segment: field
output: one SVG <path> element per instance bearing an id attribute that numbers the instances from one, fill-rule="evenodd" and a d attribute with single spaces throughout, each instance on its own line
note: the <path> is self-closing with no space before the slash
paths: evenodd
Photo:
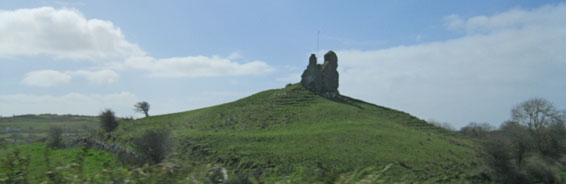
<path id="1" fill-rule="evenodd" d="M 29 143 L 43 139 L 47 134 L 50 127 L 62 127 L 66 135 L 73 136 L 79 136 L 84 135 L 92 130 L 96 129 L 99 126 L 98 121 L 98 117 L 92 116 L 66 115 L 42 114 L 40 115 L 24 115 L 9 117 L 0 117 L 0 139 L 3 139 L 10 143 L 16 144 Z"/>
<path id="2" fill-rule="evenodd" d="M 47 149 L 45 143 L 27 143 L 29 144 L 15 145 L 11 144 L 5 146 L 0 149 L 0 160 L 3 164 L 8 159 L 7 154 L 13 154 L 17 149 L 21 158 L 29 159 L 29 164 L 27 168 L 30 183 L 39 183 L 42 181 L 48 181 L 47 177 L 48 165 L 53 168 L 53 170 L 69 167 L 72 162 L 77 163 L 82 150 L 81 148 L 57 149 Z M 96 174 L 100 174 L 104 167 L 118 167 L 120 164 L 116 161 L 115 156 L 107 152 L 88 149 L 84 157 L 84 161 L 82 162 L 83 171 L 87 177 L 92 177 Z M 0 173 L 0 178 L 2 178 L 4 173 Z M 47 157 L 49 160 L 49 165 L 46 161 Z M 12 158 L 11 160 L 16 160 Z"/>

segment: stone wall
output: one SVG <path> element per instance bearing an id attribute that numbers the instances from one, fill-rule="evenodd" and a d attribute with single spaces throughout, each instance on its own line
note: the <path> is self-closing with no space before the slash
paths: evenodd
<path id="1" fill-rule="evenodd" d="M 324 65 L 317 64 L 317 57 L 312 53 L 309 59 L 309 64 L 303 73 L 301 81 L 302 85 L 307 89 L 317 94 L 327 98 L 333 98 L 339 94 L 338 89 L 338 85 L 339 75 L 337 71 L 337 55 L 332 51 L 330 51 L 324 55 Z"/>

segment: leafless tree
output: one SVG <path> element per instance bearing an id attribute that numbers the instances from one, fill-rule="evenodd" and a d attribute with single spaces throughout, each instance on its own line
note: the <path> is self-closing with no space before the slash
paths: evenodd
<path id="1" fill-rule="evenodd" d="M 512 109 L 512 120 L 528 127 L 531 131 L 536 130 L 540 130 L 545 127 L 547 127 L 554 122 L 559 120 L 561 113 L 555 109 L 552 103 L 544 99 L 540 98 L 534 98 L 519 104 Z"/>
<path id="2" fill-rule="evenodd" d="M 495 130 L 495 128 L 489 124 L 487 123 L 480 123 L 472 122 L 467 125 L 468 126 L 463 127 L 460 129 L 460 133 L 461 133 L 468 136 L 479 138 L 485 138 L 490 132 Z"/>

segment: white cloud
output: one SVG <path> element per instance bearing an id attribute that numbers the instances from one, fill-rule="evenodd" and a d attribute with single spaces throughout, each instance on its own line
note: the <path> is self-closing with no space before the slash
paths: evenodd
<path id="1" fill-rule="evenodd" d="M 527 27 L 537 27 L 541 26 L 546 28 L 551 27 L 564 27 L 566 20 L 564 17 L 566 14 L 566 4 L 560 4 L 558 5 L 548 5 L 528 11 L 529 10 L 517 9 L 510 10 L 493 16 L 477 16 L 465 19 L 457 15 L 451 15 L 446 17 L 446 24 L 450 29 L 464 30 L 470 33 L 477 33 L 497 31 L 512 29 L 519 29 Z"/>
<path id="2" fill-rule="evenodd" d="M 42 95 L 24 94 L 0 95 L 0 115 L 7 116 L 18 114 L 36 114 L 45 113 L 68 114 L 96 115 L 106 108 L 110 108 L 116 112 L 118 116 L 134 115 L 132 110 L 133 104 L 141 100 L 134 94 L 129 92 L 122 92 L 120 93 L 116 93 L 103 95 L 97 94 L 89 94 L 71 93 L 60 96 Z"/>
<path id="3" fill-rule="evenodd" d="M 33 86 L 44 87 L 48 87 L 66 83 L 70 82 L 72 78 L 69 74 L 52 70 L 42 70 L 38 71 L 28 72 L 22 82 L 27 85 Z"/>
<path id="4" fill-rule="evenodd" d="M 156 59 L 149 57 L 128 58 L 124 63 L 118 65 L 118 68 L 129 68 L 145 70 L 149 71 L 151 77 L 205 77 L 228 76 L 251 75 L 256 75 L 270 72 L 274 70 L 266 63 L 262 61 L 253 61 L 245 63 L 240 63 L 233 61 L 228 58 L 223 58 L 216 56 L 211 57 L 201 56 L 190 56 L 186 57 L 178 57 L 162 59 Z"/>
<path id="5" fill-rule="evenodd" d="M 87 19 L 76 9 L 55 9 L 51 7 L 21 9 L 10 11 L 0 11 L 0 51 L 0 57 L 21 56 L 32 56 L 45 55 L 60 59 L 103 61 L 96 64 L 95 68 L 131 69 L 132 68 L 150 71 L 150 76 L 159 77 L 201 77 L 224 76 L 252 75 L 265 73 L 273 70 L 268 64 L 262 61 L 253 61 L 245 63 L 240 63 L 233 61 L 244 58 L 240 52 L 234 52 L 226 58 L 217 57 L 195 56 L 164 58 L 156 58 L 148 57 L 145 52 L 136 45 L 128 42 L 118 27 L 114 26 L 112 22 L 96 19 Z M 100 84 L 107 84 L 114 83 L 119 76 L 115 71 L 105 70 L 96 72 L 80 70 L 72 72 L 66 72 L 67 75 L 79 76 L 86 77 L 89 81 Z M 43 85 L 31 83 L 31 85 Z M 67 76 L 67 81 L 71 79 Z"/>
<path id="6" fill-rule="evenodd" d="M 0 45 L 0 56 L 24 56 L 47 55 L 62 59 L 79 59 L 94 60 L 123 58 L 135 56 L 142 56 L 146 54 L 138 46 L 127 41 L 119 28 L 114 26 L 111 21 L 105 21 L 97 19 L 86 19 L 79 11 L 72 9 L 61 9 L 57 10 L 50 7 L 41 7 L 43 8 L 24 9 L 20 9 L 12 11 L 0 11 Z"/>
<path id="7" fill-rule="evenodd" d="M 90 82 L 95 84 L 104 85 L 112 84 L 118 81 L 119 75 L 115 72 L 111 70 L 107 70 L 91 71 L 83 70 L 71 71 L 67 71 L 63 72 L 52 70 L 44 70 L 34 71 L 27 73 L 22 82 L 27 85 L 32 86 L 45 87 L 49 87 L 69 83 L 73 77 L 83 77 Z"/>
<path id="8" fill-rule="evenodd" d="M 340 89 L 344 94 L 358 97 L 382 105 L 388 106 L 412 113 L 424 119 L 432 118 L 450 122 L 459 127 L 471 121 L 489 121 L 496 124 L 508 118 L 510 108 L 515 104 L 535 96 L 547 97 L 554 101 L 566 101 L 566 97 L 560 94 L 566 87 L 563 81 L 566 77 L 566 16 L 566 5 L 548 6 L 528 11 L 517 9 L 491 16 L 481 16 L 463 19 L 455 15 L 447 19 L 447 25 L 453 28 L 462 28 L 471 34 L 451 40 L 406 46 L 400 46 L 387 49 L 362 51 L 358 50 L 342 50 L 337 52 L 341 69 Z"/>
<path id="9" fill-rule="evenodd" d="M 106 70 L 92 71 L 82 70 L 67 72 L 68 73 L 75 76 L 79 76 L 84 77 L 89 81 L 96 84 L 112 84 L 117 82 L 119 77 L 119 75 L 115 72 L 111 70 L 105 69 Z"/>

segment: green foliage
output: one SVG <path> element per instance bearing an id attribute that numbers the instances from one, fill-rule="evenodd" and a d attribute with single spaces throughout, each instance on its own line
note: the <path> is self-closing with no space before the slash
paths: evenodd
<path id="1" fill-rule="evenodd" d="M 140 136 L 136 138 L 132 141 L 133 146 L 137 153 L 143 154 L 145 160 L 150 164 L 154 164 L 159 163 L 166 157 L 169 151 L 170 145 L 169 137 L 170 131 L 167 129 L 161 129 L 157 130 L 148 130 Z"/>
<path id="2" fill-rule="evenodd" d="M 165 127 L 171 130 L 172 147 L 181 159 L 189 159 L 206 163 L 216 163 L 241 173 L 259 173 L 251 176 L 265 179 L 264 175 L 277 167 L 276 174 L 270 175 L 278 178 L 295 175 L 302 166 L 305 180 L 311 182 L 331 182 L 338 179 L 341 175 L 360 169 L 396 163 L 384 175 L 394 181 L 426 181 L 431 182 L 446 178 L 453 181 L 463 180 L 481 161 L 476 151 L 478 144 L 472 140 L 434 126 L 403 112 L 367 103 L 341 95 L 332 100 L 320 97 L 305 89 L 298 83 L 285 88 L 265 91 L 230 103 L 192 111 L 150 117 L 122 123 L 112 134 L 112 142 L 124 145 L 133 145 L 133 140 L 141 136 L 148 130 L 157 130 Z M 401 162 L 404 166 L 396 164 Z"/>
<path id="3" fill-rule="evenodd" d="M 554 130 L 543 128 L 534 131 L 525 125 L 512 121 L 508 121 L 503 124 L 499 130 L 490 132 L 484 140 L 484 150 L 487 154 L 486 159 L 490 165 L 490 167 L 493 171 L 488 173 L 493 180 L 500 181 L 506 183 L 558 183 L 562 181 L 560 176 L 559 167 L 565 167 L 556 159 L 556 155 L 564 155 L 566 152 L 555 153 L 541 150 L 555 150 L 557 148 L 551 144 L 543 143 L 536 140 L 542 138 L 537 136 L 543 135 L 550 140 L 557 140 L 561 139 L 562 135 L 552 135 L 551 131 L 561 132 L 564 130 Z M 547 133 L 540 134 L 542 131 Z"/>
<path id="4" fill-rule="evenodd" d="M 28 168 L 30 164 L 30 157 L 21 155 L 21 151 L 16 149 L 12 152 L 6 154 L 4 159 L 1 161 L 2 165 L 0 175 L 0 183 L 13 184 L 21 184 L 29 182 L 29 176 Z"/>
<path id="5" fill-rule="evenodd" d="M 62 139 L 63 129 L 60 127 L 54 126 L 49 128 L 48 135 L 46 140 L 47 146 L 51 147 L 52 148 L 60 148 L 64 147 L 63 138 Z"/>
<path id="6" fill-rule="evenodd" d="M 549 163 L 539 156 L 535 155 L 530 157 L 526 160 L 526 164 L 525 169 L 529 176 L 530 181 L 529 179 L 528 183 L 560 183 L 561 181 L 559 169 L 554 165 Z"/>
<path id="7" fill-rule="evenodd" d="M 117 126 L 118 128 L 118 121 L 117 121 L 113 111 L 106 109 L 99 115 L 101 126 L 101 127 L 104 131 L 109 132 L 113 131 Z"/>
<path id="8" fill-rule="evenodd" d="M 102 172 L 104 168 L 102 163 L 106 163 L 109 167 L 116 168 L 120 168 L 119 165 L 112 154 L 91 149 L 78 148 L 58 149 L 51 149 L 44 143 L 30 143 L 32 144 L 16 145 L 7 145 L 5 149 L 0 149 L 0 161 L 3 162 L 10 161 L 10 159 L 5 159 L 16 150 L 19 150 L 20 158 L 29 158 L 29 165 L 27 168 L 27 174 L 29 183 L 40 183 L 44 181 L 60 181 L 68 177 L 79 177 L 82 169 L 83 178 L 89 178 Z M 0 175 L 2 175 L 3 171 L 1 171 Z"/>
<path id="9" fill-rule="evenodd" d="M 250 181 L 248 176 L 244 175 L 235 175 L 234 177 L 230 178 L 223 183 L 226 184 L 252 184 L 252 182 Z"/>
<path id="10" fill-rule="evenodd" d="M 99 121 L 98 117 L 92 116 L 64 115 L 42 114 L 40 115 L 23 115 L 11 117 L 0 117 L 0 131 L 4 131 L 0 135 L 0 139 L 3 139 L 7 142 L 17 144 L 30 143 L 39 141 L 43 141 L 48 134 L 50 127 L 64 127 L 66 131 L 63 135 L 82 136 L 86 135 L 89 132 L 99 126 Z M 4 132 L 5 130 L 9 130 L 13 130 Z"/>
<path id="11" fill-rule="evenodd" d="M 142 101 L 143 102 L 138 102 L 138 103 L 134 105 L 134 111 L 142 113 L 144 113 L 145 117 L 149 117 L 148 112 L 150 108 L 150 106 L 148 102 Z"/>

